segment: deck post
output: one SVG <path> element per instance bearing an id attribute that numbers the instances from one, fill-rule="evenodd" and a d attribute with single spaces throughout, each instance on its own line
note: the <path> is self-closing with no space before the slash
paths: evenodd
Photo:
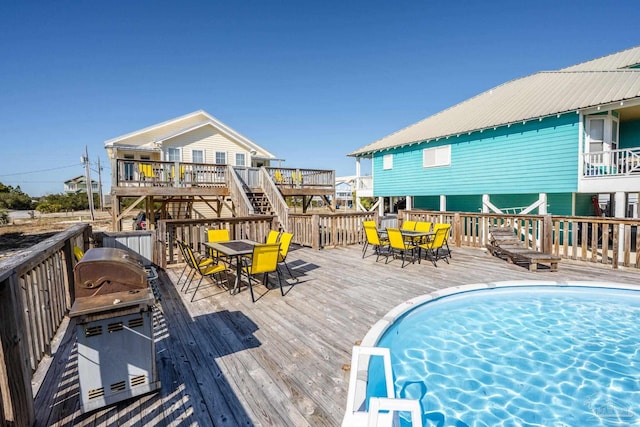
<path id="1" fill-rule="evenodd" d="M 19 293 L 20 288 L 17 276 L 14 272 L 0 281 L 0 341 L 0 396 L 2 400 L 0 418 L 0 424 L 18 427 L 34 425 L 35 417 L 31 380 L 31 375 L 27 362 L 28 358 L 25 347 L 26 327 L 23 316 L 24 308 Z"/>
<path id="2" fill-rule="evenodd" d="M 553 227 L 553 223 L 551 215 L 543 215 L 543 221 L 541 222 L 542 230 L 539 231 L 543 242 L 539 243 L 543 253 L 552 253 L 553 247 L 553 241 L 552 237 Z"/>
<path id="3" fill-rule="evenodd" d="M 320 241 L 320 232 L 321 234 L 320 225 L 320 218 L 318 214 L 313 214 L 311 217 L 311 225 L 312 235 L 311 240 L 313 249 L 317 250 L 321 248 Z"/>

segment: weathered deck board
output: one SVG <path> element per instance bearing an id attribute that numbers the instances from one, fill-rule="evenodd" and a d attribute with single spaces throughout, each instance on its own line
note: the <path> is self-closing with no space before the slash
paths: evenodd
<path id="1" fill-rule="evenodd" d="M 254 287 L 259 299 L 254 305 L 246 289 L 234 296 L 214 284 L 201 287 L 193 303 L 189 302 L 191 293 L 185 296 L 175 284 L 181 268 L 175 268 L 161 274 L 162 311 L 155 312 L 157 366 L 162 385 L 160 392 L 135 399 L 84 415 L 80 414 L 75 359 L 75 336 L 71 330 L 64 337 L 36 400 L 38 426 L 190 425 L 321 426 L 338 426 L 342 420 L 348 384 L 348 373 L 341 368 L 350 362 L 352 346 L 365 335 L 370 327 L 396 305 L 412 297 L 454 285 L 507 280 L 540 280 L 541 276 L 515 264 L 509 264 L 478 249 L 454 249 L 450 265 L 440 260 L 436 268 L 429 262 L 410 264 L 401 269 L 401 260 L 375 262 L 375 256 L 361 257 L 360 246 L 317 251 L 305 248 L 293 248 L 287 259 L 299 282 L 283 275 L 291 286 L 285 286 L 285 297 L 281 297 L 279 289 L 267 290 L 261 286 Z M 601 280 L 637 284 L 637 270 L 613 269 L 602 265 L 564 260 L 558 272 L 543 276 L 544 280 Z"/>

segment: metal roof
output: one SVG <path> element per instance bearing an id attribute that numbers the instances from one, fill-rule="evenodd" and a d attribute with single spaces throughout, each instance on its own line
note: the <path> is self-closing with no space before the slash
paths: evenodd
<path id="1" fill-rule="evenodd" d="M 616 53 L 561 69 L 560 71 L 593 71 L 616 70 L 633 67 L 640 65 L 640 46 L 638 46 Z"/>
<path id="2" fill-rule="evenodd" d="M 508 82 L 460 103 L 361 148 L 348 154 L 355 157 L 390 148 L 447 137 L 550 116 L 632 99 L 640 97 L 640 69 L 614 69 L 605 71 L 569 71 L 565 70 L 542 72 Z M 636 58 L 640 58 L 640 46 L 590 62 L 601 61 L 594 64 L 604 68 L 606 62 L 611 66 L 615 64 L 628 64 Z M 577 66 L 586 66 L 587 62 Z"/>

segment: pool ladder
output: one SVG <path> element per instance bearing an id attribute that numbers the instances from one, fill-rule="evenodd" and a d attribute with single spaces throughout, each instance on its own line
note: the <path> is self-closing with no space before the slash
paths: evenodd
<path id="1" fill-rule="evenodd" d="M 411 412 L 411 427 L 422 427 L 422 412 L 419 400 L 395 398 L 393 383 L 393 378 L 390 359 L 390 352 L 388 348 L 354 346 L 353 349 L 346 409 L 345 416 L 341 427 L 383 427 L 399 426 L 399 412 Z M 369 361 L 372 356 L 381 357 L 383 361 L 386 393 L 387 397 L 373 397 L 369 399 L 369 411 L 366 410 L 366 391 L 368 379 L 368 371 Z"/>

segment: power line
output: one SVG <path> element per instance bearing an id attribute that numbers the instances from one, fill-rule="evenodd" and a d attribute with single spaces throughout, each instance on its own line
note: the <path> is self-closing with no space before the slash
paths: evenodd
<path id="1" fill-rule="evenodd" d="M 26 172 L 22 172 L 7 174 L 0 174 L 0 177 L 11 176 L 29 174 L 39 173 L 44 172 L 63 169 L 80 166 L 78 164 L 74 164 L 72 165 L 64 166 L 53 168 L 46 169 L 42 169 L 35 171 Z"/>

